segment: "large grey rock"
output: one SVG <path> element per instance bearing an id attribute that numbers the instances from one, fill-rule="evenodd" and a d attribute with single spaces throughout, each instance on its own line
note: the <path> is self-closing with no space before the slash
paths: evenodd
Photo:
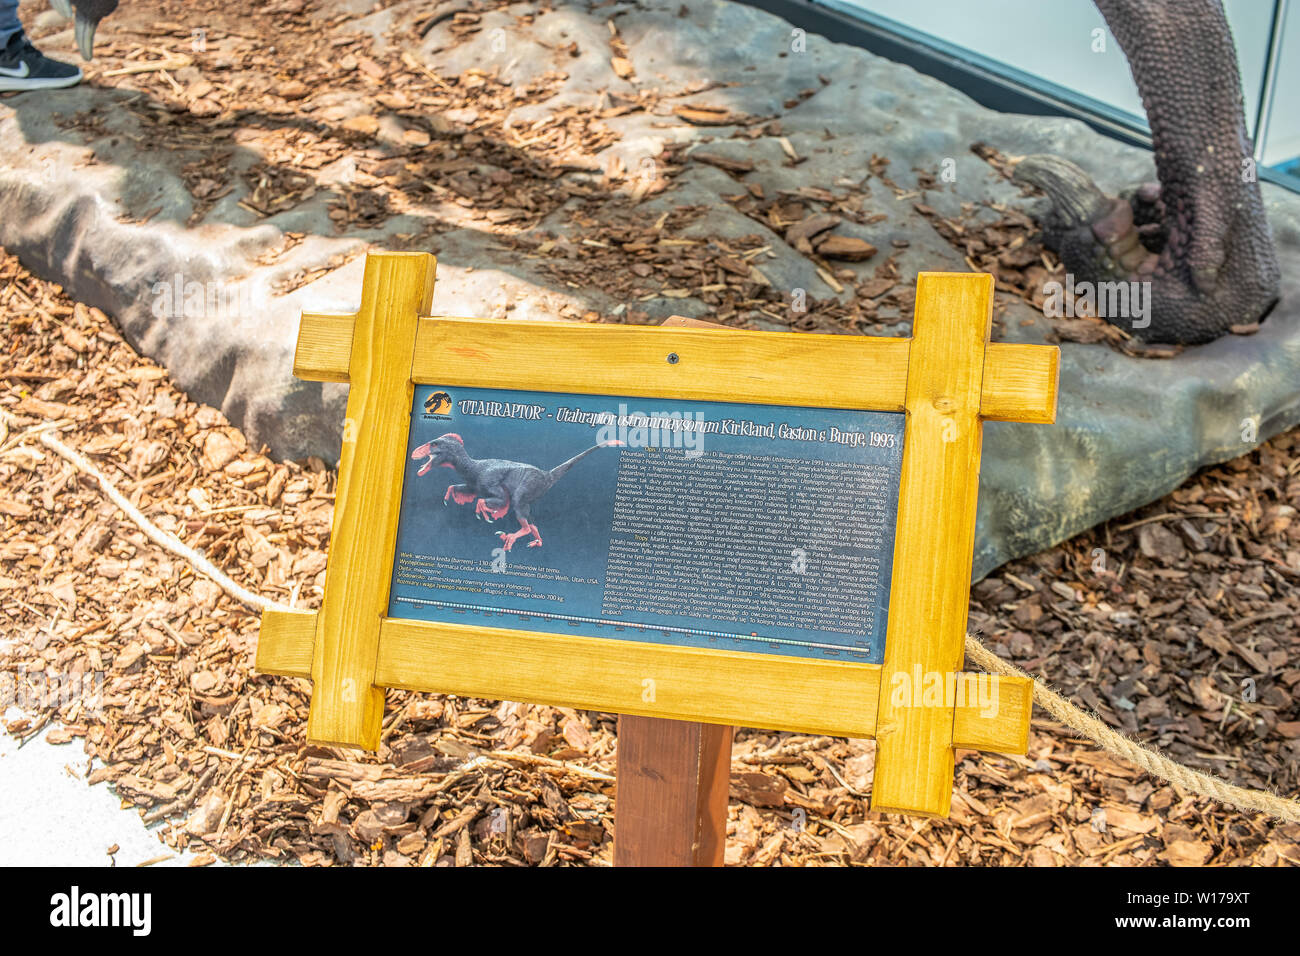
<path id="1" fill-rule="evenodd" d="M 239 204 L 249 191 L 243 182 L 189 225 L 195 206 L 175 155 L 142 144 L 134 111 L 142 94 L 84 88 L 0 102 L 0 243 L 76 297 L 115 316 L 131 343 L 159 360 L 194 398 L 216 405 L 279 456 L 336 455 L 345 391 L 292 379 L 291 361 L 299 312 L 355 309 L 363 252 L 435 226 L 440 273 L 434 308 L 444 314 L 559 319 L 591 309 L 609 315 L 631 306 L 600 286 L 573 289 L 496 239 L 455 204 L 434 204 L 387 220 L 376 228 L 335 231 L 327 206 L 358 174 L 349 156 L 319 171 L 317 196 L 263 220 Z M 556 51 L 576 41 L 582 55 L 562 61 L 566 77 L 555 97 L 514 109 L 511 126 L 522 127 L 567 105 L 592 106 L 606 90 L 630 96 L 654 86 L 664 94 L 660 108 L 607 119 L 621 139 L 594 156 L 579 156 L 560 180 L 612 195 L 630 192 L 636 181 L 606 175 L 616 169 L 657 171 L 665 148 L 679 144 L 756 164 L 745 179 L 766 193 L 862 182 L 873 153 L 890 159 L 888 175 L 907 191 L 950 159 L 956 180 L 924 191 L 924 202 L 943 216 L 997 219 L 992 202 L 1027 209 L 1029 201 L 969 150 L 979 140 L 1012 155 L 1051 151 L 1076 160 L 1109 192 L 1154 176 L 1150 154 L 1103 138 L 1076 121 L 999 114 L 904 66 L 811 35 L 800 52 L 790 25 L 774 16 L 720 0 L 664 5 L 560 6 L 526 19 L 526 3 L 483 13 L 478 33 L 457 42 L 443 23 L 417 44 L 410 26 L 427 14 L 427 5 L 330 0 L 315 13 L 324 32 L 370 32 L 380 50 L 403 44 L 440 76 L 494 68 L 518 87 L 557 67 Z M 1284 301 L 1255 337 L 1230 337 L 1162 362 L 1125 357 L 1103 346 L 1063 345 L 1059 423 L 1055 426 L 987 425 L 975 561 L 976 576 L 1164 494 L 1201 466 L 1235 456 L 1300 420 L 1300 197 L 1267 185 L 1264 191 L 1284 270 Z M 833 297 L 810 261 L 723 198 L 744 188 L 719 168 L 690 162 L 667 190 L 641 204 L 648 216 L 691 204 L 709 210 L 686 233 L 709 239 L 760 233 L 772 249 L 761 265 L 777 289 Z M 902 198 L 873 178 L 867 185 L 883 221 L 841 229 L 888 250 L 895 239 L 908 241 L 897 260 L 901 272 L 967 269 L 962 257 Z M 693 126 L 671 115 L 676 103 L 707 103 L 773 119 L 802 161 L 793 164 L 774 130 L 734 138 L 737 127 Z M 1006 339 L 1042 342 L 1045 325 L 1022 301 L 1004 301 Z M 166 307 L 176 277 L 221 292 L 217 306 Z M 90 143 L 55 123 L 54 109 L 66 115 L 96 107 L 103 129 Z M 569 202 L 530 230 L 580 244 Z M 702 300 L 665 298 L 634 303 L 652 316 L 708 313 Z M 318 91 L 314 100 L 337 121 L 369 109 L 355 97 Z M 616 22 L 636 74 L 622 80 L 610 64 L 608 21 Z M 263 159 L 255 129 L 233 146 L 230 167 L 240 172 Z M 383 115 L 377 149 L 401 135 L 395 117 Z M 875 261 L 845 266 L 861 277 L 871 276 Z M 282 250 L 287 232 L 306 233 L 305 240 Z M 130 221 L 156 209 L 147 223 Z"/>
<path id="2" fill-rule="evenodd" d="M 1013 557 L 1031 553 L 1169 493 L 1198 468 L 1242 455 L 1260 442 L 1300 423 L 1300 324 L 1293 315 L 1270 318 L 1254 336 L 1229 336 L 1166 361 L 1132 359 L 1101 345 L 1066 344 L 1062 349 L 1058 421 L 1053 427 L 994 422 L 986 423 L 974 567 L 976 580 Z M 1285 292 L 1292 306 L 1300 300 L 1300 289 L 1292 277 Z"/>

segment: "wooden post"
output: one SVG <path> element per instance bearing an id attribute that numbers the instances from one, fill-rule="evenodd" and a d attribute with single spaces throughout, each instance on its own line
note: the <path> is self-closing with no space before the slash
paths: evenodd
<path id="1" fill-rule="evenodd" d="M 306 736 L 313 742 L 378 749 L 385 694 L 374 682 L 381 619 L 387 614 L 412 396 L 411 365 L 419 316 L 428 313 L 433 292 L 435 261 L 431 255 L 420 253 L 369 255 L 366 260 L 361 307 L 352 321 L 348 380 L 350 384 L 324 596 L 316 616 L 312 677 L 314 684 Z"/>
<path id="2" fill-rule="evenodd" d="M 946 817 L 949 813 L 954 767 L 953 743 L 955 706 L 944 690 L 962 665 L 973 552 L 982 432 L 980 412 L 986 349 L 991 331 L 994 279 L 990 274 L 921 273 L 918 277 L 905 403 L 907 417 L 899 495 L 896 536 L 885 651 L 878 706 L 876 763 L 871 809 Z"/>
<path id="3" fill-rule="evenodd" d="M 730 776 L 730 756 L 735 727 L 663 719 L 619 715 L 614 861 L 617 866 L 723 866 Z M 725 328 L 722 324 L 680 316 L 670 316 L 661 325 L 675 327 Z"/>
<path id="4" fill-rule="evenodd" d="M 619 715 L 618 734 L 614 861 L 617 866 L 722 866 L 724 855 L 730 772 L 730 758 L 734 727 L 693 722 Z"/>

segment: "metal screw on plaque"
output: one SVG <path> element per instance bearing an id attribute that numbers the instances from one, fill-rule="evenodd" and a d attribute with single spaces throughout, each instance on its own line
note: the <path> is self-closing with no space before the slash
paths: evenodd
<path id="1" fill-rule="evenodd" d="M 675 352 L 670 354 L 665 358 L 669 364 L 677 364 L 679 361 L 679 356 Z"/>

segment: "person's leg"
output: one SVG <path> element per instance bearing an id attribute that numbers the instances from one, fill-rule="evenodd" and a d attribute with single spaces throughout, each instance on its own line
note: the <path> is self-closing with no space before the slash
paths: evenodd
<path id="1" fill-rule="evenodd" d="M 61 88 L 74 85 L 82 79 L 82 72 L 78 67 L 46 57 L 36 50 L 25 35 L 18 17 L 18 0 L 0 0 L 0 91 L 18 91 Z"/>
<path id="2" fill-rule="evenodd" d="M 18 0 L 0 0 L 0 50 L 4 49 L 12 37 L 22 32 L 22 28 L 18 13 Z"/>

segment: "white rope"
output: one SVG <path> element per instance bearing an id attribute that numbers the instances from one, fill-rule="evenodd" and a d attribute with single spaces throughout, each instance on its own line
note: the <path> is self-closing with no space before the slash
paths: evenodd
<path id="1" fill-rule="evenodd" d="M 48 430 L 53 423 L 44 423 L 16 437 L 15 445 L 27 438 L 34 438 L 84 473 L 95 479 L 107 497 L 156 544 L 186 561 L 194 568 L 212 580 L 229 595 L 247 606 L 263 611 L 270 609 L 288 611 L 292 608 L 253 593 L 235 582 L 198 551 L 182 542 L 174 535 L 160 529 L 123 495 L 100 469 L 82 455 L 56 438 Z M 18 420 L 0 408 L 0 416 L 8 426 L 18 424 Z"/>
<path id="2" fill-rule="evenodd" d="M 1081 709 L 1018 667 L 997 657 L 969 633 L 966 638 L 966 654 L 979 666 L 989 672 L 1007 676 L 1025 677 L 1032 680 L 1034 702 L 1078 734 L 1093 741 L 1109 752 L 1136 765 L 1148 773 L 1174 784 L 1185 790 L 1243 810 L 1259 812 L 1290 822 L 1300 822 L 1300 802 L 1280 797 L 1270 792 L 1239 787 L 1207 773 L 1189 768 L 1154 750 L 1144 747 L 1108 726 L 1097 716 Z"/>

